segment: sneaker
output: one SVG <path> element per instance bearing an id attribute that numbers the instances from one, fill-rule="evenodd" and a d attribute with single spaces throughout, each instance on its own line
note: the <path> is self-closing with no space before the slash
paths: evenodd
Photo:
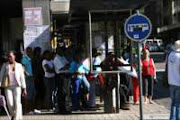
<path id="1" fill-rule="evenodd" d="M 32 111 L 31 111 L 27 114 L 32 115 L 35 113 Z"/>
<path id="2" fill-rule="evenodd" d="M 41 114 L 41 111 L 36 109 L 34 109 L 34 114 Z"/>

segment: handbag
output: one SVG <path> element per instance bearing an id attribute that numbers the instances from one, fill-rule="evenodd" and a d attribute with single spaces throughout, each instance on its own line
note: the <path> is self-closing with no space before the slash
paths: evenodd
<path id="1" fill-rule="evenodd" d="M 10 80 L 9 76 L 6 72 L 5 70 L 2 80 L 1 85 L 2 89 L 3 88 L 9 87 L 10 85 Z"/>
<path id="2" fill-rule="evenodd" d="M 8 75 L 4 75 L 2 81 L 1 86 L 2 88 L 9 87 L 10 83 L 10 80 Z"/>

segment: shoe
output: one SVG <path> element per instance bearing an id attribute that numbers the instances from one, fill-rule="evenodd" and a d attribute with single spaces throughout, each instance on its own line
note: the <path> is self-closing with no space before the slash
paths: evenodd
<path id="1" fill-rule="evenodd" d="M 121 107 L 120 108 L 120 109 L 125 110 L 130 110 L 130 108 L 128 107 L 123 107 L 125 106 Z"/>
<path id="2" fill-rule="evenodd" d="M 154 103 L 151 99 L 149 102 L 150 104 L 154 104 Z"/>
<path id="3" fill-rule="evenodd" d="M 35 113 L 32 111 L 31 111 L 27 114 L 32 115 Z"/>
<path id="4" fill-rule="evenodd" d="M 125 104 L 124 104 L 120 106 L 120 109 L 125 110 L 130 110 L 129 105 Z"/>
<path id="5" fill-rule="evenodd" d="M 147 105 L 147 101 L 145 101 L 144 104 Z"/>
<path id="6" fill-rule="evenodd" d="M 41 114 L 41 111 L 36 109 L 34 109 L 34 114 Z"/>
<path id="7" fill-rule="evenodd" d="M 62 111 L 57 114 L 66 115 L 72 114 L 71 113 L 71 111 Z"/>
<path id="8" fill-rule="evenodd" d="M 137 102 L 134 102 L 134 105 L 139 105 L 139 101 L 135 101 Z"/>

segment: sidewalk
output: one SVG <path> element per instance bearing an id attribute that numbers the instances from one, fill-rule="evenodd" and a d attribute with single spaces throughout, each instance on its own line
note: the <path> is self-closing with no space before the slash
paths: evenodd
<path id="1" fill-rule="evenodd" d="M 43 111 L 42 114 L 36 115 L 26 115 L 24 116 L 24 120 L 138 120 L 139 118 L 139 105 L 131 105 L 130 109 L 129 111 L 121 110 L 120 109 L 120 113 L 116 114 L 105 114 L 104 115 L 102 107 L 100 110 L 96 111 L 78 111 L 74 112 L 70 115 L 59 115 L 51 113 L 46 112 L 48 111 Z M 169 110 L 168 110 L 163 106 L 159 105 L 156 103 L 152 104 L 150 104 L 144 105 L 144 116 L 145 120 L 168 120 L 169 116 Z M 0 116 L 0 120 L 7 120 L 9 119 L 5 116 Z"/>

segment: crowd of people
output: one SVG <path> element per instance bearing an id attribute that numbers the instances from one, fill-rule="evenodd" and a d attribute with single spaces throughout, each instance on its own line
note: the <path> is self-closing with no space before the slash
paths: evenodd
<path id="1" fill-rule="evenodd" d="M 97 50 L 93 49 L 93 57 L 92 61 L 93 65 L 93 70 L 98 71 L 91 73 L 90 70 L 90 59 L 85 57 L 83 50 L 77 49 L 73 51 L 71 50 L 61 48 L 57 48 L 56 53 L 46 50 L 42 53 L 41 48 L 37 47 L 33 49 L 29 46 L 25 51 L 25 52 L 19 60 L 15 59 L 15 53 L 11 51 L 7 55 L 7 62 L 4 63 L 1 68 L 1 74 L 0 79 L 1 87 L 4 88 L 3 92 L 6 97 L 8 107 L 12 117 L 12 119 L 22 119 L 22 111 L 26 114 L 41 113 L 40 109 L 46 109 L 62 114 L 69 114 L 73 110 L 79 110 L 90 109 L 95 110 L 97 107 L 96 100 L 96 96 L 98 92 L 100 95 L 100 101 L 104 101 L 104 108 L 105 112 L 111 113 L 115 111 L 113 100 L 113 96 L 112 92 L 116 87 L 118 83 L 117 74 L 112 73 L 102 74 L 99 72 L 104 71 L 112 71 L 119 70 L 119 66 L 122 66 L 128 62 L 122 58 L 118 58 L 113 52 L 109 52 L 105 59 L 102 61 L 100 57 L 101 54 L 97 52 Z M 135 71 L 136 75 L 133 75 L 126 72 L 118 74 L 120 75 L 119 94 L 120 92 L 120 108 L 126 110 L 130 109 L 129 105 L 130 97 L 128 96 L 133 96 L 134 100 L 134 105 L 138 104 L 139 98 L 139 82 L 136 71 L 137 67 L 137 62 L 133 62 L 133 71 Z M 145 104 L 147 104 L 147 99 L 149 99 L 149 103 L 153 103 L 152 101 L 154 81 L 156 77 L 156 71 L 153 59 L 149 57 L 149 52 L 146 48 L 143 51 L 144 56 L 142 60 L 143 91 L 145 99 Z M 6 85 L 4 83 L 5 79 L 9 81 Z M 126 59 L 130 56 L 126 54 Z M 21 102 L 21 97 L 23 98 L 22 103 Z M 97 84 L 99 87 L 97 90 Z M 15 62 L 20 61 L 21 63 Z"/>

